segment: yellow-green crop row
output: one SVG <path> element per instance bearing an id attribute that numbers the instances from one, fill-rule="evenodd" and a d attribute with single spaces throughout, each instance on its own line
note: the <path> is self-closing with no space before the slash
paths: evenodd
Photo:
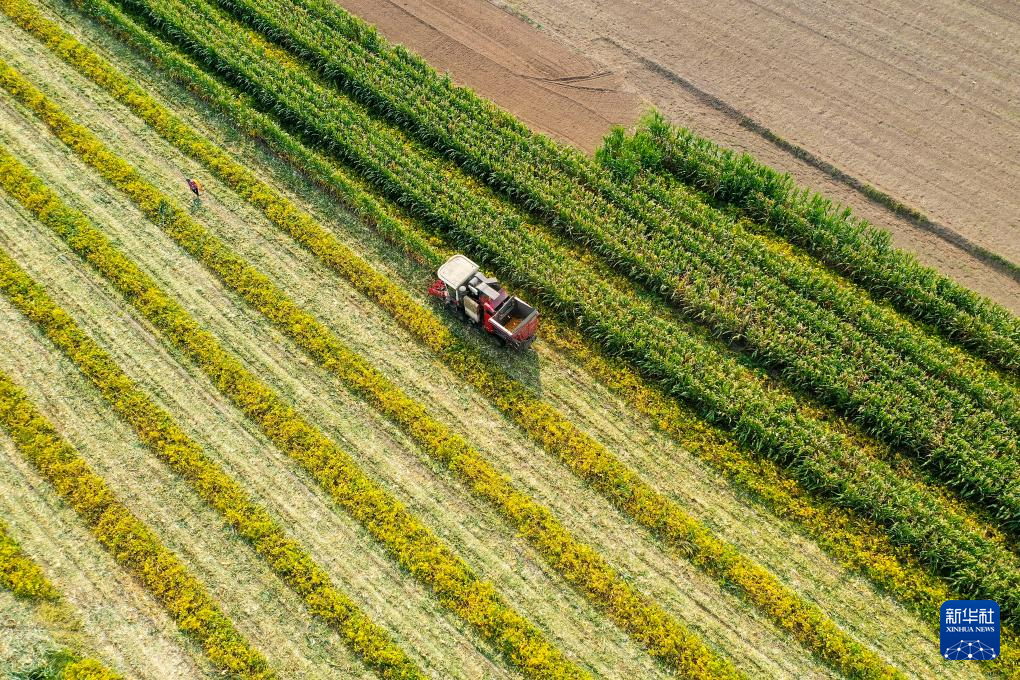
<path id="1" fill-rule="evenodd" d="M 121 680 L 121 676 L 106 668 L 98 661 L 91 659 L 76 659 L 69 662 L 63 669 L 59 677 L 62 680 Z"/>
<path id="2" fill-rule="evenodd" d="M 420 678 L 424 676 L 387 634 L 367 617 L 348 596 L 338 590 L 327 575 L 298 543 L 289 537 L 262 507 L 253 502 L 236 482 L 214 463 L 165 411 L 155 404 L 77 324 L 8 259 L 8 277 L 3 290 L 24 315 L 37 324 L 96 386 L 115 410 L 133 427 L 141 440 L 179 474 L 241 535 L 248 540 L 279 577 L 301 597 L 311 612 L 340 633 L 367 665 L 386 678 Z M 69 209 L 6 151 L 0 147 L 0 185 L 42 221 L 85 250 L 96 244 L 91 232 L 77 228 L 87 224 L 83 216 Z"/>
<path id="3" fill-rule="evenodd" d="M 560 574 L 663 663 L 691 677 L 737 677 L 735 669 L 662 608 L 631 586 L 593 549 L 576 539 L 549 511 L 514 486 L 461 437 L 430 416 L 425 409 L 348 348 L 332 332 L 289 300 L 268 278 L 256 271 L 106 148 L 89 131 L 70 120 L 59 108 L 10 68 L 0 63 L 0 84 L 45 121 L 59 138 L 130 198 L 154 222 L 348 386 L 399 426 L 429 454 L 455 472 L 475 493 L 495 506 Z M 333 473 L 324 485 L 396 553 L 401 549 L 402 534 L 420 535 L 434 553 L 442 546 L 408 516 L 401 519 L 404 531 L 392 535 L 392 527 L 381 527 L 380 518 L 407 513 L 376 487 L 365 493 L 360 487 L 373 486 L 347 454 L 291 409 L 277 395 L 236 362 L 231 361 L 213 339 L 109 243 L 93 242 L 86 258 L 126 294 L 142 313 L 190 354 L 229 396 L 283 449 L 319 469 L 326 467 Z M 514 642 L 505 649 L 518 664 L 535 672 L 581 674 L 533 631 L 527 646 Z M 491 616 L 473 603 L 476 592 L 456 593 L 457 610 L 496 643 L 506 642 L 503 629 L 489 630 Z M 446 596 L 462 589 L 461 583 L 437 586 L 444 577 L 434 564 L 422 565 L 407 554 L 406 565 L 428 570 L 426 581 Z M 136 303 L 137 299 L 161 297 L 158 311 Z M 449 556 L 449 568 L 468 573 Z M 523 620 L 509 622 L 524 632 Z M 884 671 L 884 665 L 875 657 L 874 667 Z M 851 652 L 864 651 L 855 642 Z M 345 469 L 338 477 L 334 465 Z M 490 609 L 500 608 L 493 598 Z M 529 645 L 538 649 L 521 653 Z M 90 240 L 102 238 L 94 232 Z"/>
<path id="4" fill-rule="evenodd" d="M 58 598 L 58 592 L 45 576 L 39 566 L 24 553 L 20 546 L 9 533 L 6 525 L 0 520 L 0 589 L 8 590 L 18 597 L 35 600 L 49 600 Z"/>
<path id="5" fill-rule="evenodd" d="M 211 380 L 283 450 L 296 460 L 407 569 L 437 594 L 441 602 L 466 620 L 522 670 L 537 678 L 587 678 L 587 673 L 568 660 L 542 633 L 500 598 L 490 583 L 479 580 L 459 557 L 380 486 L 372 481 L 348 454 L 291 408 L 279 395 L 248 371 L 188 314 L 90 224 L 85 216 L 65 205 L 27 170 L 8 155 L 1 164 L 8 192 L 61 237 L 123 293 L 128 301 L 172 342 L 195 361 Z M 140 208 L 197 257 L 220 272 L 231 273 L 230 281 L 253 299 L 273 306 L 279 298 L 263 277 L 235 257 L 181 209 L 173 205 L 126 164 L 102 146 L 90 132 L 72 122 L 53 103 L 11 69 L 0 62 L 0 84 L 38 112 L 62 139 L 113 183 L 135 199 Z M 726 664 L 718 660 L 695 638 L 666 636 L 663 647 L 712 671 L 734 674 Z M 345 619 L 343 629 L 350 642 L 373 642 L 358 652 L 371 653 L 379 639 L 368 641 L 367 618 L 352 626 Z M 393 661 L 394 646 L 388 643 L 378 661 Z M 124 376 L 115 366 L 106 365 L 103 372 Z M 501 479 L 487 479 L 497 490 L 504 490 Z M 437 450 L 446 451 L 445 442 L 436 442 Z M 582 558 L 582 553 L 570 553 L 566 558 Z M 575 581 L 588 577 L 578 570 Z M 609 585 L 624 583 L 618 577 Z M 103 362 L 112 364 L 104 353 Z"/>
<path id="6" fill-rule="evenodd" d="M 550 452 L 561 457 L 571 468 L 609 498 L 618 507 L 715 577 L 735 587 L 774 621 L 840 670 L 867 675 L 867 667 L 880 668 L 880 660 L 862 655 L 862 648 L 834 625 L 818 608 L 809 605 L 783 586 L 772 575 L 718 540 L 680 509 L 678 505 L 649 486 L 598 443 L 578 429 L 559 412 L 501 370 L 486 363 L 476 350 L 456 338 L 433 313 L 415 302 L 403 290 L 378 273 L 311 218 L 152 99 L 103 60 L 80 44 L 69 42 L 59 29 L 37 15 L 21 10 L 19 23 L 42 39 L 61 56 L 135 112 L 171 143 L 203 164 L 268 217 L 395 318 L 406 329 L 443 359 L 459 376 L 468 381 Z M 349 357 L 342 357 L 340 365 L 351 366 Z M 406 423 L 407 415 L 389 414 Z M 25 4 L 18 0 L 3 0 L 4 4 Z"/>
<path id="7" fill-rule="evenodd" d="M 7 590 L 18 597 L 33 601 L 54 601 L 60 599 L 60 593 L 50 581 L 46 578 L 38 564 L 26 555 L 21 547 L 9 532 L 5 523 L 0 520 L 0 589 Z M 94 659 L 81 658 L 62 650 L 48 655 L 45 677 L 57 680 L 122 680 L 122 676 L 108 669 L 100 662 Z M 0 386 L 5 378 L 0 372 Z M 38 673 L 30 676 L 38 677 Z"/>
<path id="8" fill-rule="evenodd" d="M 12 677 L 36 680 L 123 680 L 122 676 L 108 669 L 100 662 L 94 659 L 80 657 L 66 650 L 54 650 L 47 653 L 42 663 L 31 668 L 10 676 Z"/>
<path id="9" fill-rule="evenodd" d="M 238 677 L 264 680 L 275 677 L 262 655 L 235 628 L 201 584 L 175 555 L 162 545 L 154 534 L 118 500 L 107 484 L 59 434 L 7 375 L 0 373 L 0 425 L 10 436 L 21 453 L 54 488 L 60 497 L 72 507 L 97 539 L 120 565 L 136 577 L 166 610 L 182 631 L 198 642 L 215 666 Z M 45 301 L 34 297 L 32 283 L 6 252 L 0 251 L 0 289 L 20 308 L 26 305 L 45 306 Z"/>

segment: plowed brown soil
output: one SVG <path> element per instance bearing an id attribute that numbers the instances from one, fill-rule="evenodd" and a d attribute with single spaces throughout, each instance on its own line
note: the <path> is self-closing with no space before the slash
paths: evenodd
<path id="1" fill-rule="evenodd" d="M 512 112 L 535 129 L 590 151 L 597 147 L 610 126 L 635 122 L 643 109 L 641 99 L 624 84 L 620 75 L 493 5 L 481 0 L 343 0 L 339 3 L 349 11 L 376 25 L 387 38 L 406 45 L 422 56 L 437 70 L 448 72 L 457 83 L 466 85 Z"/>
<path id="2" fill-rule="evenodd" d="M 1020 21 L 999 3 L 954 3 L 944 0 L 924 9 L 919 1 L 874 0 L 838 8 L 801 0 L 735 0 L 728 2 L 663 0 L 611 2 L 590 0 L 338 0 L 345 8 L 375 24 L 386 37 L 412 48 L 440 70 L 515 113 L 536 129 L 591 151 L 611 124 L 631 125 L 643 105 L 652 104 L 674 120 L 728 146 L 748 152 L 840 202 L 852 205 L 857 213 L 892 233 L 896 244 L 965 285 L 1020 313 L 1020 281 L 978 251 L 983 249 L 1020 264 L 1020 79 L 1013 74 L 1020 72 Z M 748 118 L 812 155 L 931 218 L 922 224 L 902 217 L 748 128 Z"/>

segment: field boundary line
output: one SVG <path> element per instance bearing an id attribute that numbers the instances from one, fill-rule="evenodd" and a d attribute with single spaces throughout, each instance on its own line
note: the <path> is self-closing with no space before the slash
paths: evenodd
<path id="1" fill-rule="evenodd" d="M 62 499 L 68 504 L 119 565 L 133 575 L 162 606 L 183 633 L 198 643 L 214 666 L 237 677 L 255 680 L 270 680 L 277 677 L 262 654 L 236 629 L 233 623 L 215 602 L 205 586 L 172 551 L 166 548 L 151 529 L 127 508 L 105 482 L 30 401 L 27 395 L 5 374 L 0 371 L 0 424 L 14 442 L 22 456 L 38 470 Z M 32 294 L 38 290 L 5 250 L 0 252 L 0 289 L 19 310 L 34 305 L 45 306 L 45 301 Z"/>

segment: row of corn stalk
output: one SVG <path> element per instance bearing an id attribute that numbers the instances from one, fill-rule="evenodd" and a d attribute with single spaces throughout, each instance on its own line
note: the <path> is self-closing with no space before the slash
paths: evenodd
<path id="1" fill-rule="evenodd" d="M 15 443 L 19 451 L 53 487 L 61 498 L 71 506 L 100 543 L 108 550 L 118 564 L 131 573 L 164 608 L 182 632 L 196 641 L 216 667 L 237 677 L 266 679 L 275 677 L 263 656 L 236 629 L 231 621 L 219 608 L 204 587 L 175 555 L 164 546 L 150 529 L 121 503 L 107 484 L 59 434 L 30 401 L 25 393 L 4 374 L 0 372 L 0 425 Z M 6 252 L 0 251 L 0 289 L 17 308 L 34 307 L 37 311 L 53 312 L 45 300 L 33 295 L 39 291 Z"/>
<path id="2" fill-rule="evenodd" d="M 140 116 L 167 140 L 202 163 L 340 275 L 392 315 L 397 322 L 438 355 L 454 372 L 481 392 L 547 450 L 563 459 L 571 468 L 608 497 L 611 502 L 718 579 L 737 587 L 770 617 L 840 669 L 865 668 L 876 663 L 817 610 L 781 586 L 773 576 L 723 544 L 680 509 L 675 502 L 658 493 L 601 446 L 504 371 L 485 362 L 477 350 L 456 338 L 431 311 L 419 305 L 399 286 L 386 279 L 303 212 L 174 116 L 112 67 L 39 16 L 20 0 L 0 0 L 21 5 L 15 19 Z"/>
<path id="3" fill-rule="evenodd" d="M 959 394 L 938 390 L 952 401 L 953 409 L 972 408 L 969 402 L 993 412 L 1016 432 L 1020 432 L 1020 391 L 1015 375 L 1005 374 L 985 361 L 931 335 L 886 305 L 873 303 L 866 292 L 825 268 L 820 262 L 791 247 L 789 243 L 760 233 L 760 227 L 746 219 L 721 221 L 722 232 L 717 228 L 707 231 L 716 240 L 734 246 L 726 250 L 740 251 L 742 263 L 757 262 L 783 287 L 821 305 L 829 312 L 828 318 L 840 321 L 838 340 L 848 331 L 858 334 L 852 347 L 869 347 L 902 356 L 912 377 L 920 376 L 923 381 L 933 376 Z M 672 175 L 655 173 L 662 166 L 647 159 L 650 144 L 644 136 L 627 137 L 622 129 L 616 128 L 596 155 L 617 177 L 618 183 L 652 200 L 674 214 L 685 216 L 699 206 L 689 189 L 678 181 L 668 181 Z"/>
<path id="4" fill-rule="evenodd" d="M 88 130 L 74 123 L 31 85 L 9 70 L 0 72 L 0 84 L 40 116 L 60 139 L 131 199 L 155 223 L 356 393 L 403 429 L 427 453 L 456 473 L 471 490 L 498 509 L 558 572 L 664 664 L 690 677 L 738 677 L 734 668 L 706 647 L 701 639 L 628 583 L 593 550 L 570 534 L 550 512 L 514 486 L 464 440 L 436 420 L 354 352 L 344 346 L 336 335 L 288 299 L 269 279 L 242 260 L 103 145 Z M 113 283 L 118 285 L 140 312 L 193 359 L 218 385 L 282 449 L 314 469 L 323 485 L 396 556 L 470 623 L 506 653 L 514 663 L 540 677 L 576 677 L 584 675 L 490 592 L 481 588 L 461 562 L 359 470 L 352 459 L 221 348 L 180 306 L 173 302 L 108 242 L 93 233 L 94 249 L 104 255 L 85 256 Z M 148 301 L 160 297 L 158 309 L 151 308 Z"/>
<path id="5" fill-rule="evenodd" d="M 297 5 L 290 0 L 217 0 L 220 4 L 283 45 L 308 58 L 324 74 L 339 81 L 347 91 L 475 173 L 561 224 L 578 239 L 595 245 L 611 262 L 671 297 L 692 314 L 740 341 L 748 341 L 746 324 L 755 322 L 754 311 L 741 309 L 750 297 L 759 313 L 787 331 L 788 339 L 803 337 L 803 328 L 819 330 L 815 351 L 828 356 L 833 368 L 851 361 L 857 370 L 835 375 L 835 380 L 864 376 L 875 390 L 904 391 L 907 384 L 921 396 L 922 417 L 891 393 L 885 401 L 853 390 L 849 404 L 846 390 L 833 386 L 834 376 L 802 371 L 816 362 L 793 360 L 799 346 L 788 342 L 777 349 L 775 341 L 757 351 L 788 369 L 793 381 L 808 383 L 855 415 L 861 400 L 872 407 L 864 416 L 876 419 L 875 431 L 922 448 L 942 439 L 942 419 L 952 412 L 960 422 L 959 442 L 975 442 L 974 427 L 959 411 L 972 408 L 971 396 L 986 400 L 997 412 L 1016 419 L 1017 394 L 991 373 L 987 382 L 944 361 L 940 343 L 863 299 L 858 292 L 833 287 L 782 254 L 761 252 L 756 243 L 693 196 L 688 196 L 689 209 L 678 215 L 615 183 L 589 161 L 536 137 L 532 138 L 504 120 L 506 114 L 481 103 L 468 91 L 456 88 L 404 52 L 387 48 L 371 31 L 356 30 L 357 22 L 333 3 L 313 0 Z M 740 300 L 706 298 L 698 283 L 713 287 L 730 286 Z M 927 371 L 963 386 L 968 394 L 957 394 L 952 386 L 933 385 Z M 862 345 L 881 355 L 884 364 L 858 354 Z M 648 234 L 658 234 L 664 246 L 649 253 Z M 853 350 L 847 350 L 848 329 L 858 327 Z M 886 417 L 890 409 L 907 411 L 902 418 Z M 879 369 L 891 363 L 898 372 L 884 375 Z M 827 336 L 845 340 L 841 348 L 826 340 Z M 692 249 L 681 257 L 676 250 L 683 244 Z M 652 278 L 638 270 L 653 266 Z M 586 188 L 585 183 L 596 183 L 601 192 Z"/>
<path id="6" fill-rule="evenodd" d="M 384 677 L 401 678 L 424 677 L 401 649 L 391 642 L 385 632 L 370 621 L 354 602 L 332 584 L 329 577 L 297 542 L 288 537 L 267 511 L 249 498 L 242 488 L 202 451 L 174 420 L 137 386 L 96 343 L 25 274 L 12 268 L 7 292 L 20 311 L 36 324 L 75 364 L 92 381 L 115 410 L 133 427 L 139 439 L 191 485 L 267 562 L 276 575 L 300 596 L 312 613 L 338 632 L 367 665 Z M 81 214 L 69 208 L 14 158 L 0 148 L 0 167 L 3 187 L 28 210 L 80 249 L 89 249 L 102 242 Z"/>
<path id="7" fill-rule="evenodd" d="M 629 172 L 638 166 L 663 170 L 721 201 L 732 205 L 862 286 L 878 299 L 887 300 L 903 312 L 932 326 L 977 354 L 1009 371 L 1020 369 L 1020 321 L 1007 310 L 956 283 L 892 245 L 889 233 L 874 227 L 819 194 L 797 187 L 793 179 L 745 155 L 726 149 L 682 127 L 670 125 L 661 115 L 653 114 L 643 121 L 634 139 L 627 142 L 634 145 Z M 613 145 L 623 141 L 619 133 L 614 133 Z"/>
<path id="8" fill-rule="evenodd" d="M 533 234 L 520 214 L 464 183 L 451 165 L 420 151 L 414 143 L 367 116 L 356 104 L 323 87 L 299 69 L 280 63 L 251 36 L 244 36 L 236 26 L 224 31 L 217 44 L 204 40 L 217 18 L 201 19 L 202 33 L 177 20 L 188 10 L 163 11 L 160 3 L 139 8 L 153 13 L 153 22 L 210 66 L 241 83 L 254 98 L 362 172 L 378 188 L 415 213 L 453 235 L 462 245 L 469 245 L 478 258 L 507 274 L 517 286 L 535 291 L 547 304 L 600 339 L 607 350 L 626 356 L 675 393 L 697 402 L 702 413 L 731 427 L 742 441 L 794 468 L 799 480 L 873 516 L 888 528 L 895 541 L 912 544 L 918 555 L 965 592 L 1004 593 L 1003 598 L 1016 598 L 1017 560 L 1003 547 L 963 528 L 954 514 L 919 487 L 896 477 L 889 468 L 869 459 L 824 424 L 804 416 L 791 396 L 767 386 L 765 379 L 681 327 L 659 317 L 647 303 L 617 291 Z"/>

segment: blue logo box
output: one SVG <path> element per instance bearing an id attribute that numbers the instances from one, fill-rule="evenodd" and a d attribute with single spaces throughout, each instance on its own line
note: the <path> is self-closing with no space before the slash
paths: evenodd
<path id="1" fill-rule="evenodd" d="M 998 603 L 991 600 L 950 600 L 943 603 L 940 610 L 940 644 L 942 656 L 948 660 L 991 660 L 997 658 L 1000 652 L 1000 611 Z"/>

